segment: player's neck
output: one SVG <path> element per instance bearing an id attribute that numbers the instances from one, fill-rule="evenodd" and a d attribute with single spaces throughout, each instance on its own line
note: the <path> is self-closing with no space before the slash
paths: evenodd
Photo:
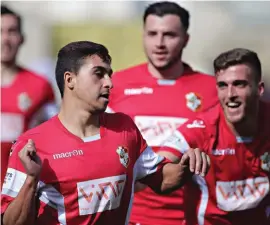
<path id="1" fill-rule="evenodd" d="M 99 134 L 100 130 L 100 123 L 99 119 L 100 115 L 98 114 L 92 114 L 81 106 L 79 102 L 71 104 L 72 101 L 64 101 L 63 99 L 61 106 L 58 116 L 61 122 L 67 130 L 71 132 L 73 134 L 81 138 L 83 138 Z"/>
<path id="2" fill-rule="evenodd" d="M 179 60 L 170 67 L 166 69 L 162 70 L 160 70 L 156 68 L 150 63 L 148 63 L 148 70 L 153 77 L 157 79 L 169 79 L 174 80 L 178 78 L 183 74 L 184 70 L 184 66 L 181 60 Z"/>
<path id="3" fill-rule="evenodd" d="M 251 138 L 256 136 L 258 132 L 258 120 L 253 118 L 257 118 L 257 116 L 255 116 L 251 119 L 247 119 L 244 121 L 240 123 L 236 124 L 232 124 L 228 122 L 227 123 L 235 136 L 238 137 L 249 137 Z"/>
<path id="4" fill-rule="evenodd" d="M 1 63 L 1 86 L 6 86 L 11 84 L 14 80 L 17 74 L 19 69 L 17 65 L 14 63 Z"/>

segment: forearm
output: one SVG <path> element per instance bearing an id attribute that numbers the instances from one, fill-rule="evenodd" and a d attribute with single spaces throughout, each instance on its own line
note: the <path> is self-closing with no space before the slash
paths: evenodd
<path id="1" fill-rule="evenodd" d="M 189 170 L 188 166 L 180 166 L 179 164 L 169 163 L 163 167 L 163 180 L 161 186 L 161 193 L 170 193 L 175 190 L 182 187 L 185 183 L 191 176 L 190 177 L 191 173 L 190 174 Z"/>
<path id="2" fill-rule="evenodd" d="M 17 196 L 8 207 L 5 212 L 3 218 L 3 224 L 6 225 L 32 225 L 35 223 L 36 213 L 36 202 L 35 195 L 38 181 L 36 179 L 29 177 L 28 176 L 25 182 Z"/>

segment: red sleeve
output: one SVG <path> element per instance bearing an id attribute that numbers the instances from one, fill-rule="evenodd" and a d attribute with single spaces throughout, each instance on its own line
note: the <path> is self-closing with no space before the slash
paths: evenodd
<path id="1" fill-rule="evenodd" d="M 182 157 L 182 156 L 188 149 L 193 148 L 199 148 L 202 150 L 204 150 L 205 143 L 208 139 L 206 133 L 207 126 L 203 120 L 199 119 L 191 119 L 177 129 L 163 144 L 160 149 L 160 151 L 165 151 L 170 152 L 180 158 Z"/>
<path id="2" fill-rule="evenodd" d="M 19 151 L 24 147 L 28 140 L 25 138 L 19 138 L 16 143 L 12 147 L 12 153 L 10 157 L 8 167 L 3 186 L 1 196 L 1 214 L 4 214 L 9 205 L 17 196 L 26 179 L 27 175 L 21 162 L 18 155 Z M 57 210 L 42 200 L 38 199 L 37 203 L 39 204 L 39 210 L 38 215 L 37 224 L 42 225 L 48 225 L 46 224 L 54 225 L 59 225 L 58 219 L 58 215 Z M 39 182 L 39 186 L 42 184 Z"/>
<path id="3" fill-rule="evenodd" d="M 27 140 L 23 139 L 18 139 L 11 149 L 11 155 L 9 159 L 8 167 L 4 181 L 2 189 L 1 198 L 1 213 L 4 213 L 10 203 L 17 195 L 19 191 L 24 183 L 26 176 L 24 169 L 20 161 L 18 156 L 18 152 L 22 149 L 27 142 Z"/>

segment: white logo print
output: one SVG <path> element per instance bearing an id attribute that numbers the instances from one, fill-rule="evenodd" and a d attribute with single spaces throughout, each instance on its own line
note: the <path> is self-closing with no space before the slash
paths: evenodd
<path id="1" fill-rule="evenodd" d="M 61 153 L 53 154 L 53 158 L 55 159 L 68 158 L 72 157 L 77 156 L 83 155 L 83 151 L 81 150 L 74 150 L 70 152 Z"/>
<path id="2" fill-rule="evenodd" d="M 78 196 L 79 212 L 80 215 L 84 215 L 93 214 L 97 212 L 101 212 L 115 209 L 119 207 L 124 190 L 126 181 L 126 175 L 119 175 L 115 176 L 97 179 L 81 182 L 77 183 Z"/>
<path id="3" fill-rule="evenodd" d="M 141 87 L 143 88 L 137 88 L 125 89 L 124 92 L 125 95 L 134 95 L 149 94 L 153 94 L 153 89 L 151 88 L 145 87 Z"/>
<path id="4" fill-rule="evenodd" d="M 200 120 L 194 120 L 191 124 L 187 124 L 187 128 L 205 128 L 204 122 Z"/>

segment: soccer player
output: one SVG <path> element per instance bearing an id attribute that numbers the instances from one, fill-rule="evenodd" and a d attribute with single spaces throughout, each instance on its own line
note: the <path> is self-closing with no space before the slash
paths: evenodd
<path id="1" fill-rule="evenodd" d="M 54 94 L 50 84 L 42 77 L 27 70 L 17 65 L 16 60 L 18 51 L 24 40 L 22 30 L 21 17 L 5 6 L 1 6 L 1 185 L 5 176 L 10 150 L 12 143 L 21 133 L 34 126 L 46 120 L 57 113 L 57 108 L 54 102 Z"/>
<path id="2" fill-rule="evenodd" d="M 194 175 L 193 182 L 188 183 L 185 188 L 185 201 L 189 203 L 185 209 L 186 225 L 210 225 L 214 224 L 223 225 L 270 225 L 270 193 L 269 189 L 270 167 L 270 104 L 259 100 L 264 91 L 264 85 L 262 79 L 261 63 L 256 53 L 246 49 L 233 49 L 219 55 L 214 61 L 214 67 L 216 75 L 217 88 L 220 104 L 215 108 L 185 123 L 165 142 L 162 148 L 165 151 L 174 152 L 180 159 L 185 152 L 191 148 L 199 148 L 211 156 L 211 167 L 208 174 L 205 178 Z"/>
<path id="3" fill-rule="evenodd" d="M 182 124 L 189 118 L 212 107 L 218 103 L 214 76 L 203 74 L 194 70 L 181 59 L 182 53 L 189 40 L 188 28 L 189 26 L 189 13 L 177 4 L 172 2 L 159 2 L 151 5 L 145 10 L 144 17 L 144 24 L 143 39 L 145 52 L 149 62 L 115 73 L 112 77 L 114 85 L 111 96 L 108 111 L 123 112 L 132 117 L 143 136 L 147 142 L 154 150 L 158 150 L 163 141 L 170 136 L 175 129 Z M 152 225 L 179 225 L 184 218 L 183 195 L 182 188 L 169 195 L 163 196 L 158 195 L 148 187 L 144 190 L 135 194 L 131 217 L 131 224 Z M 160 152 L 158 153 L 172 160 L 177 159 L 173 154 L 166 152 Z M 136 188 L 142 189 L 143 187 L 137 183 Z"/>
<path id="4" fill-rule="evenodd" d="M 203 176 L 206 174 L 210 163 L 205 152 L 189 150 L 178 164 L 168 163 L 165 158 L 154 153 L 142 137 L 132 119 L 127 115 L 120 113 L 113 114 L 104 112 L 107 106 L 110 92 L 112 87 L 111 76 L 111 59 L 107 49 L 102 45 L 91 42 L 83 41 L 68 44 L 59 51 L 56 69 L 56 79 L 62 98 L 62 104 L 59 114 L 41 125 L 23 134 L 14 145 L 2 191 L 2 209 L 4 225 L 30 225 L 34 224 L 43 225 L 65 224 L 72 225 L 90 225 L 94 224 L 105 225 L 120 225 L 127 224 L 133 195 L 134 183 L 138 179 L 143 183 L 149 185 L 158 193 L 164 193 L 169 192 L 183 185 L 186 178 L 196 172 Z"/>

